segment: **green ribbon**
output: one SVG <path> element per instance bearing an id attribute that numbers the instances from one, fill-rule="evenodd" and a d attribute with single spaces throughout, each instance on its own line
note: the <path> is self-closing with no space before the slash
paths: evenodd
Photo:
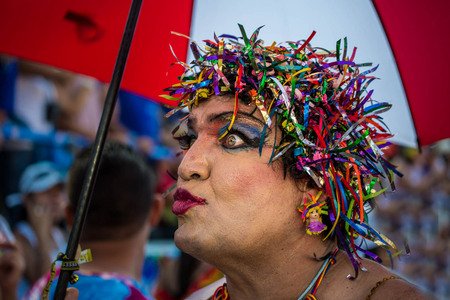
<path id="1" fill-rule="evenodd" d="M 359 138 L 355 141 L 347 146 L 343 148 L 338 148 L 334 150 L 330 151 L 333 152 L 343 152 L 354 147 L 360 143 L 364 139 L 369 135 L 369 129 L 367 129 L 361 136 L 360 138 Z"/>
<path id="2" fill-rule="evenodd" d="M 375 193 L 372 193 L 363 197 L 363 200 L 367 200 L 375 197 L 386 191 L 389 188 L 387 187 Z"/>

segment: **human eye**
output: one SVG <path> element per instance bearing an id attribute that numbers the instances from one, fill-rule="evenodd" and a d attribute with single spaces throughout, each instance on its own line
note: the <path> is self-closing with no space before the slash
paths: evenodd
<path id="1" fill-rule="evenodd" d="M 230 133 L 225 136 L 222 141 L 222 145 L 226 148 L 229 149 L 233 149 L 242 148 L 243 146 L 247 146 L 247 145 L 243 138 L 241 138 L 240 134 L 230 132 Z"/>
<path id="2" fill-rule="evenodd" d="M 194 130 L 188 128 L 187 122 L 182 122 L 172 131 L 172 135 L 175 140 L 177 140 L 180 146 L 181 150 L 187 150 L 190 148 L 197 138 L 196 134 L 192 131 Z"/>
<path id="3" fill-rule="evenodd" d="M 175 139 L 177 139 L 180 146 L 181 150 L 188 150 L 193 145 L 197 138 L 198 137 L 194 134 L 186 134 Z"/>
<path id="4" fill-rule="evenodd" d="M 224 137 L 221 141 L 222 145 L 225 149 L 233 150 L 254 148 L 258 148 L 260 144 L 261 138 L 261 133 L 260 131 L 245 125 L 243 126 L 238 125 L 230 129 L 230 130 Z"/>

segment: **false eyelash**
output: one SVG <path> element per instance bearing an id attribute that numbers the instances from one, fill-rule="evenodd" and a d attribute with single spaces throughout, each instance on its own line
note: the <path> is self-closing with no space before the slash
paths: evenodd
<path id="1" fill-rule="evenodd" d="M 196 138 L 196 136 L 192 134 L 187 134 L 187 133 L 184 135 L 176 138 L 174 138 L 178 140 L 180 147 L 183 150 L 188 150 L 192 146 L 193 142 Z"/>
<path id="2" fill-rule="evenodd" d="M 187 135 L 189 130 L 188 125 L 186 120 L 184 120 L 180 122 L 178 126 L 173 129 L 172 134 L 172 135 L 174 139 L 178 139 Z"/>
<path id="3" fill-rule="evenodd" d="M 181 150 L 188 150 L 192 144 L 192 140 L 196 138 L 195 134 L 190 134 L 190 131 L 188 126 L 187 119 L 186 119 L 182 121 L 181 121 L 178 126 L 173 129 L 172 133 L 172 137 L 176 140 L 177 140 L 180 146 Z"/>
<path id="4" fill-rule="evenodd" d="M 245 146 L 243 146 L 235 148 L 230 148 L 230 150 L 236 149 L 251 148 L 258 148 L 261 142 L 262 143 L 266 143 L 267 136 L 263 136 L 259 135 L 255 136 L 251 136 L 247 133 L 235 127 L 233 127 L 229 130 L 227 130 L 226 126 L 219 130 L 219 135 L 220 137 L 223 133 L 227 134 L 223 137 L 222 141 L 225 141 L 229 135 L 236 135 L 240 137 L 245 143 Z"/>

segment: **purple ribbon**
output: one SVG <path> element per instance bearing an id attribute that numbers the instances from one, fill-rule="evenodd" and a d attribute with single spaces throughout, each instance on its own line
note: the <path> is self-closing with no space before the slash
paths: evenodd
<path id="1" fill-rule="evenodd" d="M 350 61 L 336 61 L 331 63 L 322 65 L 319 69 L 319 70 L 323 70 L 337 65 L 349 65 L 354 66 L 355 64 L 354 62 Z"/>
<path id="2" fill-rule="evenodd" d="M 203 58 L 205 61 L 212 60 L 217 60 L 222 59 L 224 60 L 235 61 L 237 60 L 236 56 L 228 55 L 214 55 Z"/>
<path id="3" fill-rule="evenodd" d="M 172 95 L 183 93 L 188 93 L 196 90 L 200 88 L 210 84 L 212 81 L 212 79 L 208 80 L 207 80 L 193 86 L 189 88 L 177 89 L 179 90 L 173 91 L 169 94 Z"/>

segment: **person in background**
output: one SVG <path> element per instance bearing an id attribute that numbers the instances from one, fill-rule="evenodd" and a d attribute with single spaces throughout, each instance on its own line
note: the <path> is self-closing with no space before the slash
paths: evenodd
<path id="1" fill-rule="evenodd" d="M 162 205 L 162 200 L 154 195 L 154 189 L 155 179 L 142 156 L 127 146 L 118 142 L 106 141 L 87 217 L 80 241 L 82 248 L 91 250 L 93 261 L 82 265 L 77 275 L 79 279 L 75 286 L 79 292 L 79 299 L 150 299 L 149 294 L 140 282 L 142 277 L 142 272 L 145 255 L 144 249 L 152 227 L 159 222 Z M 67 187 L 69 203 L 66 210 L 66 218 L 68 225 L 72 227 L 77 206 L 90 157 L 91 147 L 79 153 L 69 171 Z M 37 282 L 24 299 L 38 299 L 48 280 L 48 275 Z M 54 294 L 57 279 L 51 285 L 50 296 Z"/>
<path id="2" fill-rule="evenodd" d="M 58 129 L 80 135 L 92 142 L 95 140 L 97 129 L 99 125 L 107 92 L 108 85 L 97 80 L 91 77 L 64 71 L 62 71 L 60 76 L 54 79 L 58 93 L 58 101 L 59 113 L 56 122 Z M 127 130 L 121 124 L 119 118 L 119 107 L 117 104 L 108 131 L 109 138 L 121 141 L 125 141 Z"/>
<path id="3" fill-rule="evenodd" d="M 17 245 L 8 223 L 6 219 L 0 214 L 0 300 L 13 300 L 17 299 L 17 289 L 25 269 L 25 261 L 21 252 Z"/>
<path id="4" fill-rule="evenodd" d="M 19 299 L 17 292 L 18 287 L 25 268 L 25 261 L 22 253 L 17 245 L 13 234 L 6 219 L 0 214 L 0 300 L 14 300 Z M 77 300 L 78 296 L 78 290 L 72 287 L 71 287 L 66 290 L 65 300 Z"/>
<path id="5" fill-rule="evenodd" d="M 64 207 L 66 203 L 64 195 L 64 186 L 65 178 L 53 162 L 43 161 L 31 165 L 26 168 L 19 181 L 20 198 L 25 211 L 26 218 L 14 225 L 13 230 L 18 246 L 22 249 L 25 260 L 25 271 L 24 276 L 28 283 L 32 284 L 49 270 L 51 263 L 56 257 L 59 252 L 64 250 L 66 246 L 66 231 L 60 226 L 64 217 Z"/>
<path id="6" fill-rule="evenodd" d="M 53 77 L 57 70 L 49 66 L 21 59 L 18 62 L 18 74 L 15 82 L 14 99 L 14 109 L 13 114 L 29 128 L 38 133 L 46 134 L 55 130 L 55 118 L 57 114 L 57 102 L 58 94 Z"/>

